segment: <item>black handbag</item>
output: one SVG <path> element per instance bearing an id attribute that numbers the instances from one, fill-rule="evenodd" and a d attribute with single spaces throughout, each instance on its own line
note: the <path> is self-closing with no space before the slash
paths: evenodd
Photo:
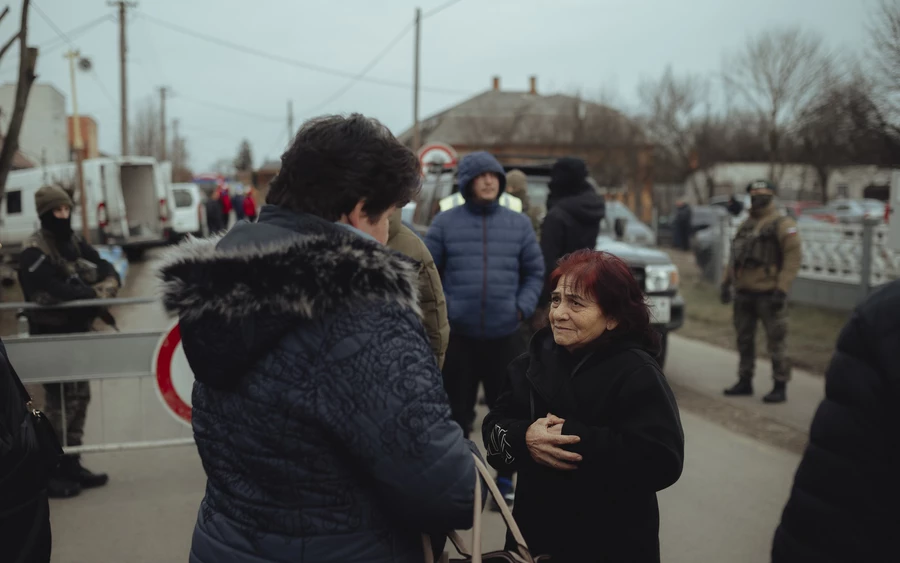
<path id="1" fill-rule="evenodd" d="M 44 471 L 46 475 L 50 475 L 57 467 L 64 452 L 60 444 L 55 431 L 50 421 L 43 412 L 34 408 L 32 399 L 10 362 L 7 359 L 7 366 L 14 379 L 28 411 L 28 415 L 31 419 L 31 424 L 25 426 L 31 429 L 32 435 L 24 438 L 35 448 L 38 461 L 38 467 Z"/>

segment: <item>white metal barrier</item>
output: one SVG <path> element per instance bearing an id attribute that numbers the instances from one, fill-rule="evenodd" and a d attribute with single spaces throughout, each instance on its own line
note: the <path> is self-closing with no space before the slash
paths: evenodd
<path id="1" fill-rule="evenodd" d="M 113 331 L 55 335 L 21 335 L 3 338 L 10 361 L 25 384 L 60 384 L 63 428 L 59 430 L 65 440 L 66 427 L 64 383 L 76 381 L 96 381 L 99 392 L 92 400 L 92 405 L 99 401 L 100 443 L 71 446 L 63 443 L 66 453 L 83 453 L 164 447 L 194 444 L 193 437 L 183 436 L 190 431 L 172 419 L 171 433 L 179 436 L 107 441 L 106 437 L 116 426 L 108 426 L 104 397 L 105 383 L 120 380 L 137 381 L 137 406 L 135 414 L 141 419 L 140 428 L 144 431 L 145 404 L 159 403 L 159 417 L 169 417 L 155 393 L 150 397 L 144 397 L 145 388 L 156 375 L 151 362 L 165 330 Z M 103 306 L 112 307 L 158 304 L 158 298 L 122 298 L 115 299 L 75 301 L 44 308 L 62 309 Z M 24 311 L 43 308 L 33 303 L 2 303 L 0 310 Z"/>

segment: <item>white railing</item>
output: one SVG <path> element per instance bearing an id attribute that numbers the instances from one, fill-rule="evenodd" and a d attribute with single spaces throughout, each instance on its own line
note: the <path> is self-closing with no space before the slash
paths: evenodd
<path id="1" fill-rule="evenodd" d="M 802 263 L 799 277 L 809 279 L 858 285 L 862 283 L 865 238 L 863 225 L 841 225 L 810 223 L 800 222 L 798 229 L 802 244 Z M 880 225 L 873 228 L 870 276 L 869 286 L 877 286 L 900 278 L 900 252 L 888 247 L 888 225 Z M 732 223 L 727 232 L 729 242 L 733 239 L 738 227 L 738 223 Z M 724 258 L 727 262 L 730 258 L 730 244 L 724 244 Z"/>

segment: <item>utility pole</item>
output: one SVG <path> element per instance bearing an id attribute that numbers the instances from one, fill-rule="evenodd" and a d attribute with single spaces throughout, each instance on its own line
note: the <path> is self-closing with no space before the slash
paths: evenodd
<path id="1" fill-rule="evenodd" d="M 128 7 L 136 7 L 137 3 L 132 1 L 118 0 L 116 1 L 108 1 L 108 6 L 118 7 L 119 15 L 120 36 L 119 41 L 120 71 L 120 94 L 121 114 L 120 118 L 121 130 L 121 150 L 122 156 L 127 156 L 129 152 L 128 131 L 128 115 L 127 82 L 127 43 L 126 30 L 127 26 L 126 13 Z"/>
<path id="2" fill-rule="evenodd" d="M 416 7 L 415 16 L 415 30 L 414 65 L 414 87 L 413 110 L 414 115 L 413 136 L 413 151 L 418 151 L 420 144 L 419 104 L 420 84 L 420 59 L 421 37 L 421 9 Z"/>
<path id="3" fill-rule="evenodd" d="M 90 242 L 90 232 L 88 223 L 87 202 L 84 180 L 83 168 L 84 150 L 77 99 L 76 82 L 76 61 L 80 59 L 80 52 L 76 50 L 70 50 L 63 56 L 69 60 L 73 111 L 72 119 L 73 125 L 73 149 L 75 153 L 76 175 L 79 193 L 79 202 L 81 210 L 82 236 L 86 242 Z"/>
<path id="4" fill-rule="evenodd" d="M 168 88 L 164 86 L 159 88 L 160 92 L 160 107 L 161 117 L 160 121 L 161 129 L 161 157 L 160 161 L 163 162 L 167 160 L 167 140 L 166 133 L 167 135 L 166 112 L 166 99 Z"/>
<path id="5" fill-rule="evenodd" d="M 288 99 L 288 114 L 287 118 L 288 136 L 288 144 L 290 144 L 293 137 L 295 133 L 294 128 L 294 119 L 292 101 Z"/>

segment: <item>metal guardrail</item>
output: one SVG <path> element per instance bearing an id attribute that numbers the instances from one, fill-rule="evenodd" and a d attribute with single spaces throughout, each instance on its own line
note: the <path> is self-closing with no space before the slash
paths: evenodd
<path id="1" fill-rule="evenodd" d="M 64 383 L 76 381 L 101 381 L 100 398 L 102 403 L 102 381 L 112 379 L 131 379 L 155 376 L 152 360 L 159 342 L 164 334 L 165 329 L 112 332 L 97 332 L 45 335 L 23 335 L 4 337 L 3 341 L 10 359 L 25 384 L 60 384 L 63 427 L 60 431 L 65 440 L 65 396 Z M 156 304 L 160 301 L 156 298 L 136 297 L 132 298 L 97 299 L 73 301 L 47 306 L 30 303 L 0 303 L 0 311 L 17 311 L 43 309 L 73 309 L 87 307 L 115 307 Z M 102 443 L 77 446 L 62 445 L 67 453 L 90 453 L 189 445 L 194 443 L 193 437 L 168 439 Z"/>

